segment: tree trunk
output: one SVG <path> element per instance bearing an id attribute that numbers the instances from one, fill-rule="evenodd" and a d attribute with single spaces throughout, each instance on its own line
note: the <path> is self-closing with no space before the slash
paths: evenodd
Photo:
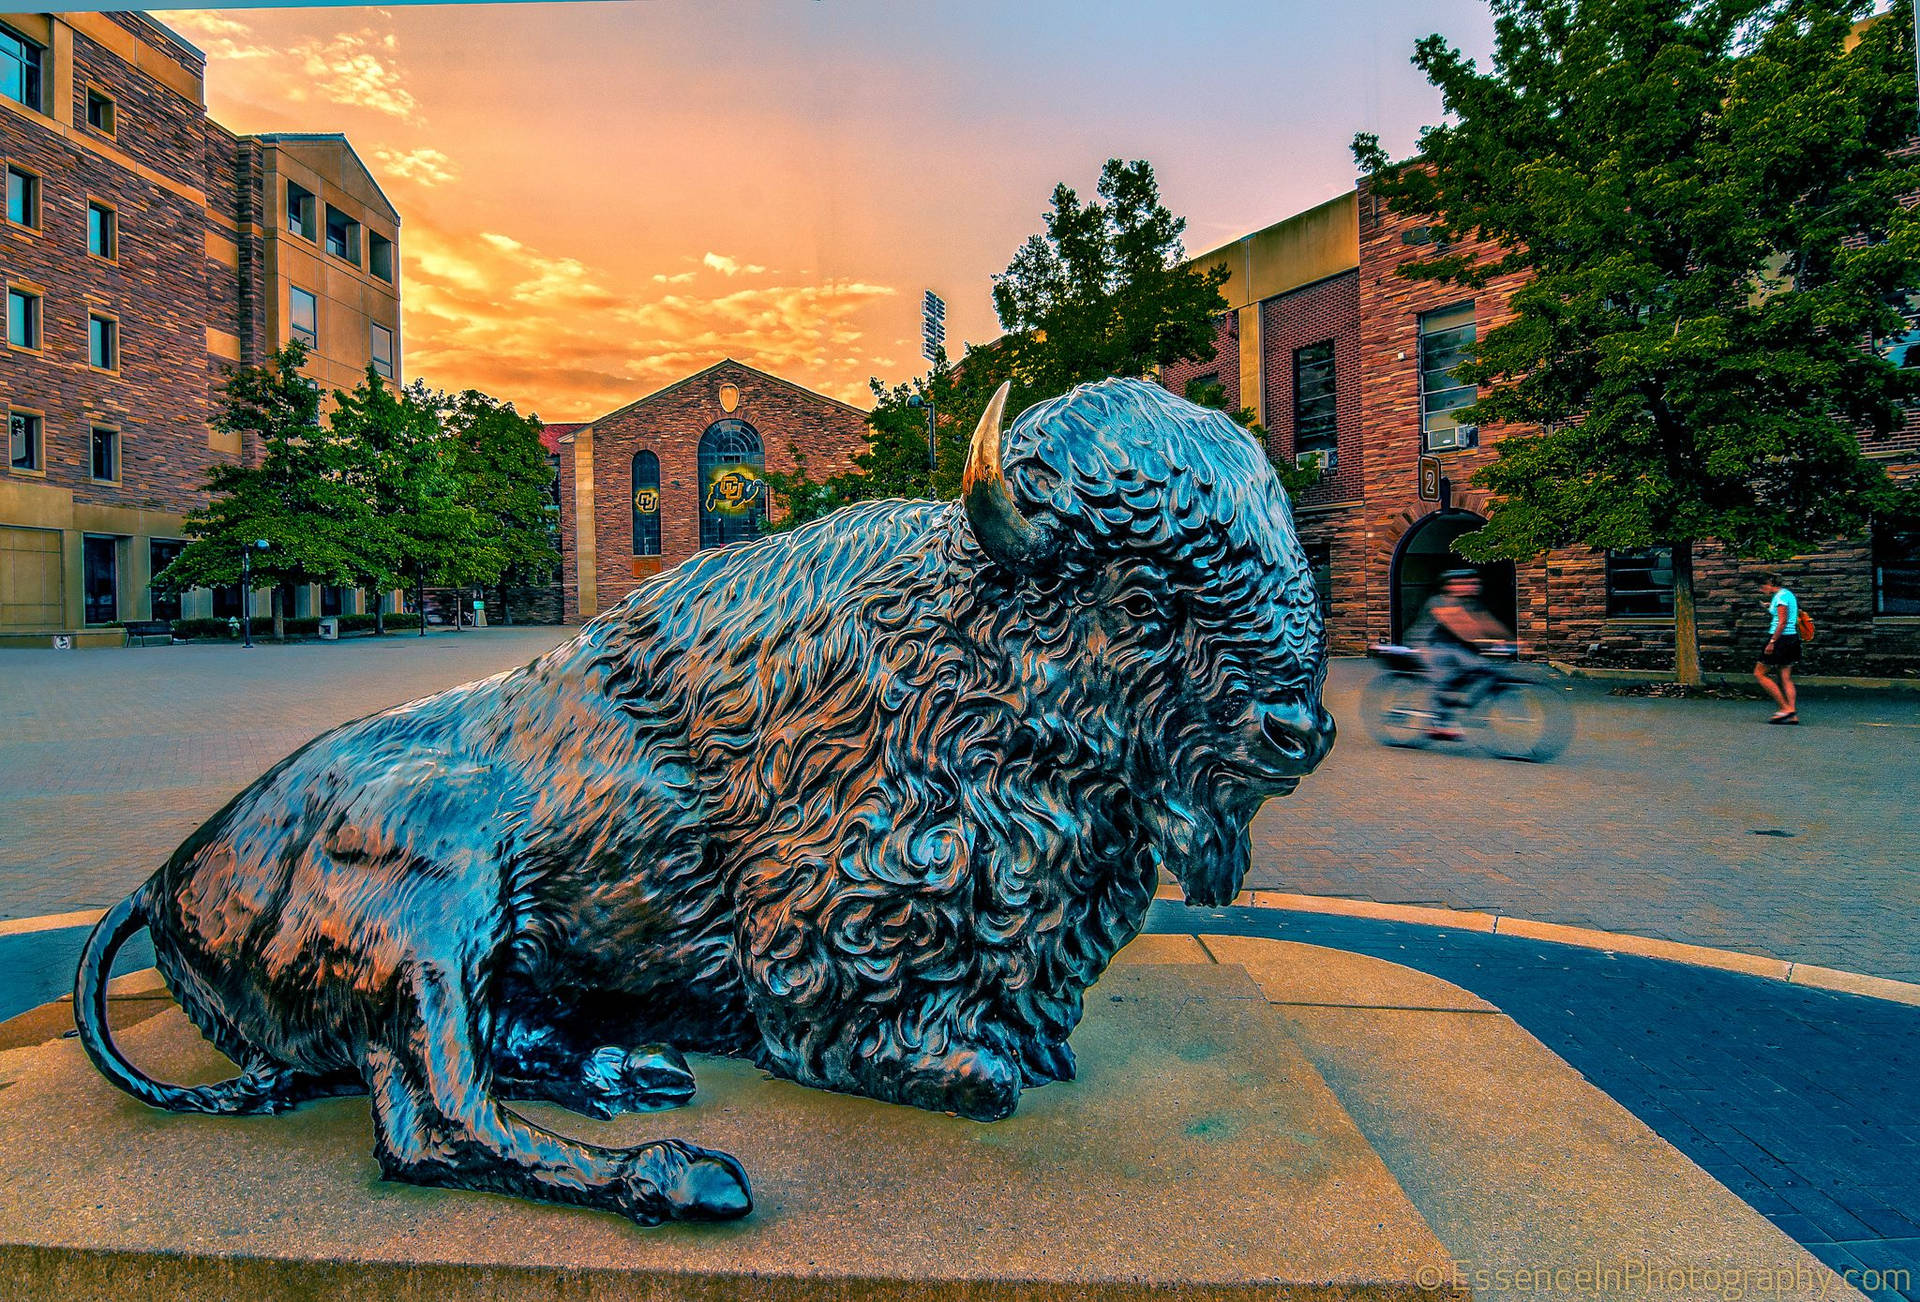
<path id="1" fill-rule="evenodd" d="M 284 642 L 286 637 L 285 622 L 285 612 L 287 584 L 276 584 L 272 590 L 272 621 L 273 637 L 276 642 Z"/>
<path id="2" fill-rule="evenodd" d="M 1692 542 L 1679 542 L 1672 545 L 1675 635 L 1675 670 L 1678 684 L 1696 686 L 1702 682 L 1698 643 L 1698 632 L 1693 579 Z"/>
<path id="3" fill-rule="evenodd" d="M 426 633 L 426 610 L 425 603 L 424 574 L 422 569 L 416 566 L 416 607 L 419 618 L 419 636 L 424 637 Z"/>
<path id="4" fill-rule="evenodd" d="M 384 590 L 375 590 L 375 636 L 384 636 L 385 594 Z"/>
<path id="5" fill-rule="evenodd" d="M 502 609 L 502 625 L 511 626 L 511 619 L 508 601 L 508 587 L 506 577 L 502 576 L 498 584 L 498 590 L 500 602 Z"/>

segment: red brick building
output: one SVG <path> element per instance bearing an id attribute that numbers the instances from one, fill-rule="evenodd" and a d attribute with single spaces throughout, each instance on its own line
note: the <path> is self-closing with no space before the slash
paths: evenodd
<path id="1" fill-rule="evenodd" d="M 0 403 L 8 424 L 9 456 L 0 466 L 0 637 L 46 643 L 46 634 L 155 618 L 238 613 L 238 592 L 155 595 L 147 584 L 183 545 L 181 517 L 207 500 L 201 488 L 209 467 L 247 455 L 238 438 L 209 428 L 216 388 L 227 372 L 298 336 L 311 344 L 310 374 L 325 386 L 351 387 L 372 363 L 399 380 L 398 215 L 343 136 L 329 135 L 236 136 L 208 118 L 203 94 L 204 56 L 164 26 L 139 13 L 0 14 L 0 165 L 7 181 L 0 264 L 8 310 L 6 346 L 0 349 Z M 316 589 L 297 592 L 297 614 L 346 613 L 357 605 L 355 594 Z"/>
<path id="2" fill-rule="evenodd" d="M 1317 460 L 1323 479 L 1295 498 L 1295 520 L 1325 602 L 1333 648 L 1347 654 L 1403 633 L 1446 568 L 1468 564 L 1451 551 L 1454 540 L 1483 523 L 1488 500 L 1469 483 L 1504 431 L 1463 426 L 1449 414 L 1475 396 L 1449 374 L 1476 336 L 1506 320 L 1519 275 L 1471 291 L 1399 277 L 1396 268 L 1424 251 L 1427 232 L 1417 222 L 1392 213 L 1364 187 L 1193 259 L 1195 265 L 1227 264 L 1230 274 L 1214 357 L 1166 369 L 1161 381 L 1179 393 L 1198 381 L 1217 381 L 1233 406 L 1252 408 L 1267 429 L 1274 458 Z M 1534 651 L 1583 666 L 1671 669 L 1673 650 L 1671 567 L 1664 549 L 1624 554 L 1577 548 L 1523 564 L 1481 565 L 1488 603 Z M 1873 537 L 1841 540 L 1777 566 L 1820 628 L 1806 658 L 1811 673 L 1920 674 L 1920 539 L 1883 530 Z M 1702 664 L 1711 671 L 1750 669 L 1763 634 L 1764 606 L 1756 584 L 1762 565 L 1741 563 L 1710 542 L 1694 548 Z M 1899 476 L 1920 474 L 1920 411 L 1890 437 L 1868 440 L 1865 450 Z M 1421 497 L 1421 457 L 1437 458 L 1449 490 L 1446 504 Z"/>
<path id="3" fill-rule="evenodd" d="M 867 412 L 729 358 L 585 425 L 557 426 L 564 609 L 568 623 L 591 617 L 612 605 L 653 575 L 703 549 L 757 536 L 769 506 L 764 472 L 792 473 L 796 449 L 815 478 L 846 472 L 865 445 Z"/>

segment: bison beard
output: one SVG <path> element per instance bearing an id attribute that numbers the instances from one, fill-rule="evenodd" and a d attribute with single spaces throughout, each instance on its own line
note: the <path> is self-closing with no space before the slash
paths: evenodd
<path id="1" fill-rule="evenodd" d="M 742 1054 L 795 1081 L 990 1120 L 1012 1113 L 1023 1087 L 1069 1078 L 1083 991 L 1141 925 L 1163 866 L 1198 904 L 1230 900 L 1248 865 L 1247 823 L 1266 795 L 1289 790 L 1331 744 L 1317 603 L 1280 489 L 1258 446 L 1231 422 L 1140 382 L 1112 380 L 1026 412 L 1001 470 L 998 398 L 977 436 L 963 504 L 872 503 L 785 535 L 698 556 L 649 584 L 534 665 L 344 726 L 288 758 L 207 823 L 90 939 L 75 993 L 83 1044 L 108 1078 L 152 1105 L 183 1111 L 269 1112 L 321 1094 L 371 1091 L 382 1171 L 395 1178 L 598 1205 L 642 1221 L 742 1215 L 751 1203 L 734 1159 L 672 1140 L 620 1151 L 575 1142 L 529 1124 L 498 1100 L 541 1097 L 596 1115 L 683 1102 L 693 1091 L 681 1050 Z M 152 1082 L 122 1059 L 104 1028 L 104 976 L 115 948 L 145 924 L 161 970 L 188 1015 L 244 1072 L 221 1085 L 187 1088 Z"/>

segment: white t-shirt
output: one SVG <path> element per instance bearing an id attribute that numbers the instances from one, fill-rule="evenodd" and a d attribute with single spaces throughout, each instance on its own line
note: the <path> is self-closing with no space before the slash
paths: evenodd
<path id="1" fill-rule="evenodd" d="M 1798 615 L 1797 598 L 1789 589 L 1781 588 L 1774 593 L 1768 602 L 1768 613 L 1767 636 L 1776 636 L 1776 630 L 1782 635 L 1798 636 L 1797 627 Z M 1783 606 L 1787 612 L 1784 625 L 1780 623 L 1779 612 Z"/>

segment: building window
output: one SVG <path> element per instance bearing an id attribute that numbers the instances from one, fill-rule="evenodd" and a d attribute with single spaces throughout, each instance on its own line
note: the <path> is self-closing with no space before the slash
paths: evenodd
<path id="1" fill-rule="evenodd" d="M 44 469 L 42 432 L 43 428 L 42 418 L 36 414 L 15 411 L 10 414 L 10 467 L 17 470 L 40 471 Z"/>
<path id="2" fill-rule="evenodd" d="M 1457 378 L 1453 372 L 1469 358 L 1475 339 L 1474 306 L 1470 303 L 1420 316 L 1420 381 L 1423 446 L 1428 451 L 1475 446 L 1477 432 L 1472 426 L 1460 424 L 1453 413 L 1477 401 L 1476 387 Z"/>
<path id="3" fill-rule="evenodd" d="M 96 482 L 118 482 L 120 476 L 119 431 L 107 428 L 93 427 L 90 432 L 91 456 L 91 476 Z"/>
<path id="4" fill-rule="evenodd" d="M 699 543 L 701 548 L 717 547 L 758 537 L 765 510 L 764 460 L 763 445 L 757 432 L 745 421 L 731 418 L 717 421 L 704 432 L 698 447 L 700 506 Z"/>
<path id="5" fill-rule="evenodd" d="M 37 111 L 42 111 L 42 86 L 43 48 L 0 26 L 0 94 Z"/>
<path id="6" fill-rule="evenodd" d="M 1293 431 L 1296 464 L 1305 464 L 1308 459 L 1317 459 L 1322 469 L 1332 469 L 1337 463 L 1337 394 L 1334 343 L 1330 340 L 1294 350 L 1294 373 Z"/>
<path id="7" fill-rule="evenodd" d="M 302 340 L 311 348 L 318 345 L 317 318 L 317 298 L 313 293 L 297 287 L 289 287 L 289 316 L 291 337 Z"/>
<path id="8" fill-rule="evenodd" d="M 29 291 L 10 288 L 8 292 L 8 343 L 14 347 L 38 350 L 41 345 L 41 297 Z"/>
<path id="9" fill-rule="evenodd" d="M 1876 616 L 1920 616 L 1920 532 L 1900 532 L 1880 527 L 1874 530 L 1872 545 L 1875 611 Z"/>
<path id="10" fill-rule="evenodd" d="M 117 214 L 113 208 L 98 202 L 90 202 L 88 210 L 88 251 L 92 256 L 114 261 L 117 257 Z"/>
<path id="11" fill-rule="evenodd" d="M 6 168 L 6 219 L 13 224 L 34 229 L 40 228 L 40 182 L 38 176 L 13 166 Z"/>
<path id="12" fill-rule="evenodd" d="M 649 451 L 641 451 L 632 458 L 632 551 L 635 556 L 659 556 L 661 547 L 659 468 L 657 456 Z"/>
<path id="13" fill-rule="evenodd" d="M 382 376 L 391 380 L 394 376 L 394 337 L 392 331 L 381 325 L 374 322 L 371 326 L 371 361 L 373 369 Z"/>
<path id="14" fill-rule="evenodd" d="M 150 562 L 149 573 L 156 580 L 185 549 L 186 544 L 180 541 L 153 539 L 149 545 Z M 150 588 L 151 619 L 171 621 L 181 618 L 181 599 L 179 591 L 169 591 L 158 588 Z"/>
<path id="15" fill-rule="evenodd" d="M 119 369 L 120 359 L 118 347 L 118 322 L 110 317 L 89 315 L 89 364 L 96 369 L 112 371 Z"/>
<path id="16" fill-rule="evenodd" d="M 377 233 L 369 231 L 367 235 L 368 247 L 368 263 L 371 274 L 383 281 L 392 283 L 394 279 L 392 242 Z"/>
<path id="17" fill-rule="evenodd" d="M 1671 546 L 1642 549 L 1615 549 L 1606 553 L 1606 612 L 1608 617 L 1641 617 L 1670 618 L 1674 612 L 1674 575 Z"/>
<path id="18" fill-rule="evenodd" d="M 109 136 L 113 136 L 116 131 L 116 115 L 114 101 L 102 92 L 90 88 L 86 91 L 85 108 L 85 119 L 88 126 Z"/>
<path id="19" fill-rule="evenodd" d="M 117 538 L 87 535 L 83 540 L 83 574 L 85 609 L 84 615 L 86 624 L 105 624 L 117 621 Z"/>
<path id="20" fill-rule="evenodd" d="M 1187 401 L 1216 410 L 1223 410 L 1227 402 L 1226 392 L 1218 377 L 1217 371 L 1194 376 L 1185 385 L 1183 395 Z"/>
<path id="21" fill-rule="evenodd" d="M 325 248 L 327 253 L 358 266 L 360 261 L 360 224 L 328 204 L 325 210 Z"/>
<path id="22" fill-rule="evenodd" d="M 314 194 L 290 180 L 286 186 L 287 229 L 292 233 L 310 241 L 315 240 L 317 232 L 316 199 Z"/>
<path id="23" fill-rule="evenodd" d="M 1330 613 L 1331 593 L 1331 543 L 1305 543 L 1303 548 L 1310 570 L 1318 604 L 1324 618 Z"/>

